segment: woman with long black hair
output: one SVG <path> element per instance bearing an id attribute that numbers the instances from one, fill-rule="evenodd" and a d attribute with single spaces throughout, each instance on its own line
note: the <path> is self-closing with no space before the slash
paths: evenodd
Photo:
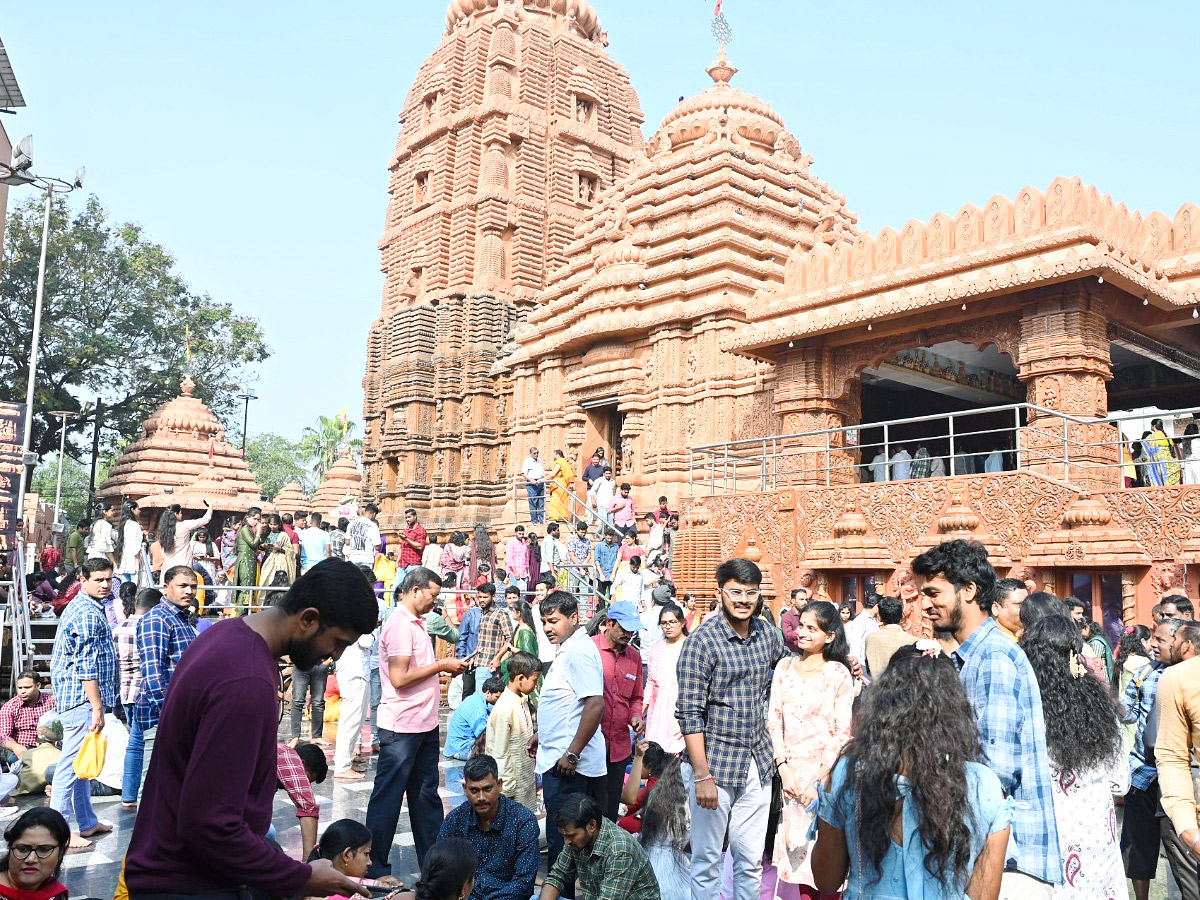
<path id="1" fill-rule="evenodd" d="M 810 857 L 817 889 L 833 893 L 848 883 L 842 900 L 924 897 L 933 900 L 993 900 L 998 897 L 1012 811 L 997 776 L 982 764 L 982 749 L 975 717 L 955 665 L 934 640 L 924 640 L 897 650 L 884 673 L 864 696 L 855 721 L 855 733 L 832 770 L 830 788 L 820 790 L 817 840 Z"/>
<path id="2" fill-rule="evenodd" d="M 181 505 L 173 504 L 161 514 L 157 528 L 157 538 L 164 556 L 162 572 L 179 565 L 192 567 L 194 558 L 192 535 L 195 530 L 208 524 L 212 518 L 213 510 L 208 501 L 204 501 L 206 508 L 204 515 L 198 519 L 185 520 L 181 518 Z"/>
<path id="3" fill-rule="evenodd" d="M 801 655 L 788 657 L 777 666 L 773 676 L 767 722 L 782 785 L 782 809 L 772 857 L 780 881 L 775 894 L 782 899 L 815 895 L 813 875 L 807 860 L 813 803 L 817 796 L 817 783 L 825 781 L 845 743 L 849 740 L 854 697 L 854 682 L 850 670 L 844 626 L 838 608 L 826 601 L 810 601 L 801 611 L 795 639 Z"/>
<path id="4" fill-rule="evenodd" d="M 1130 770 L 1117 705 L 1107 686 L 1089 670 L 1082 656 L 1082 639 L 1078 628 L 1067 618 L 1052 615 L 1036 623 L 1023 635 L 1021 644 L 1034 671 L 1041 693 L 1055 813 L 1065 882 L 1055 890 L 1055 897 L 1104 898 L 1123 896 L 1126 889 L 1112 795 L 1124 795 L 1130 787 Z"/>
<path id="5" fill-rule="evenodd" d="M 143 541 L 143 531 L 137 519 L 138 504 L 132 500 L 127 500 L 123 503 L 114 538 L 114 552 L 117 562 L 115 574 L 123 583 L 136 582 L 140 566 Z"/>

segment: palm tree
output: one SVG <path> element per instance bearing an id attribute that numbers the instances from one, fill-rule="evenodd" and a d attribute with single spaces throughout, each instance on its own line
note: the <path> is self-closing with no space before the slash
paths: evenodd
<path id="1" fill-rule="evenodd" d="M 305 427 L 297 447 L 302 458 L 312 469 L 316 482 L 319 483 L 328 469 L 332 467 L 342 452 L 348 452 L 357 463 L 362 457 L 362 439 L 350 437 L 357 428 L 356 424 L 350 421 L 344 411 L 341 415 L 333 417 L 319 416 L 314 426 Z"/>

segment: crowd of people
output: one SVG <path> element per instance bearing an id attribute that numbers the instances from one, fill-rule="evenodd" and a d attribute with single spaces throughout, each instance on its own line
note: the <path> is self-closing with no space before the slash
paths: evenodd
<path id="1" fill-rule="evenodd" d="M 997 576 L 982 545 L 959 540 L 938 545 L 912 561 L 920 622 L 932 624 L 933 638 L 904 630 L 912 601 L 869 593 L 858 608 L 797 587 L 774 622 L 755 563 L 733 558 L 716 567 L 714 603 L 677 595 L 670 571 L 677 519 L 664 501 L 625 532 L 604 522 L 548 521 L 544 538 L 520 525 L 499 545 L 484 526 L 439 543 L 411 508 L 390 550 L 372 505 L 332 530 L 320 518 L 244 516 L 233 541 L 280 590 L 267 601 L 215 603 L 219 613 L 254 611 L 217 624 L 198 616 L 205 554 L 182 555 L 168 540 L 156 586 L 137 587 L 138 566 L 122 563 L 128 544 L 145 542 L 129 503 L 79 536 L 60 563 L 79 588 L 60 609 L 48 691 L 31 672 L 0 711 L 0 737 L 10 767 L 41 769 L 52 812 L 45 858 L 85 850 L 112 826 L 96 817 L 91 796 L 115 791 L 137 816 L 121 887 L 137 900 L 253 889 L 272 897 L 406 890 L 392 872 L 392 847 L 405 808 L 421 873 L 415 897 L 487 900 L 656 898 L 660 900 L 960 897 L 1117 897 L 1130 879 L 1137 900 L 1146 899 L 1162 847 L 1184 898 L 1200 900 L 1200 826 L 1192 787 L 1191 750 L 1200 735 L 1200 692 L 1192 665 L 1200 630 L 1186 596 L 1164 597 L 1152 624 L 1129 626 L 1118 643 L 1090 618 L 1086 604 Z M 311 784 L 324 780 L 330 755 L 335 781 L 372 781 L 363 818 L 320 826 Z M 119 774 L 83 779 L 75 766 L 89 734 L 122 732 Z M 298 858 L 282 853 L 271 824 L 273 794 L 282 785 L 294 801 L 303 839 Z M 461 764 L 464 803 L 446 814 L 439 790 L 440 760 Z M 322 704 L 332 675 L 340 699 L 336 740 L 326 741 Z M 289 663 L 291 717 L 284 729 L 279 675 Z M 190 539 L 207 523 L 176 518 L 169 524 Z M 49 887 L 58 868 L 31 864 Z M 34 759 L 44 747 L 56 754 L 48 767 Z M 1123 826 L 1118 830 L 1114 797 L 1123 797 Z"/>

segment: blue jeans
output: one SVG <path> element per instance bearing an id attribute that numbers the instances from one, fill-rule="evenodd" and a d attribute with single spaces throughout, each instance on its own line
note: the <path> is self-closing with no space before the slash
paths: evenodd
<path id="1" fill-rule="evenodd" d="M 591 777 L 579 775 L 563 776 L 557 768 L 552 768 L 542 774 L 543 797 L 546 809 L 547 865 L 548 871 L 553 869 L 554 863 L 563 849 L 564 843 L 562 834 L 555 825 L 557 813 L 567 795 L 578 793 L 589 795 L 603 807 L 606 801 L 606 776 Z M 563 898 L 574 898 L 573 884 L 571 890 L 560 892 Z"/>
<path id="2" fill-rule="evenodd" d="M 291 733 L 293 738 L 301 737 L 302 722 L 307 696 L 311 689 L 311 705 L 310 732 L 312 741 L 323 737 L 325 701 L 324 697 L 330 666 L 322 663 L 305 670 L 293 666 L 292 689 Z"/>
<path id="3" fill-rule="evenodd" d="M 379 728 L 380 750 L 375 781 L 366 812 L 365 823 L 372 836 L 371 864 L 366 876 L 375 879 L 392 873 L 389 859 L 403 802 L 406 797 L 418 863 L 423 864 L 426 854 L 435 841 L 444 819 L 442 800 L 438 793 L 439 777 L 438 761 L 440 756 L 439 728 L 423 733 L 401 733 Z"/>
<path id="4" fill-rule="evenodd" d="M 145 763 L 152 753 L 156 728 L 143 730 L 130 714 L 128 742 L 124 759 L 124 767 L 121 796 L 122 802 L 132 803 L 137 801 L 145 771 Z"/>
<path id="5" fill-rule="evenodd" d="M 70 710 L 58 712 L 63 728 L 62 752 L 55 769 L 52 794 L 50 806 L 62 814 L 69 822 L 73 811 L 78 831 L 87 831 L 99 823 L 91 802 L 91 782 L 77 778 L 74 769 L 74 762 L 91 727 L 92 711 L 90 704 L 86 702 Z"/>
<path id="6" fill-rule="evenodd" d="M 381 700 L 381 684 L 379 666 L 375 664 L 370 666 L 370 674 L 368 678 L 369 701 L 371 709 L 369 720 L 370 724 L 371 741 L 373 745 L 379 741 L 378 733 L 378 710 Z"/>
<path id="7" fill-rule="evenodd" d="M 493 674 L 489 667 L 483 666 L 475 668 L 476 693 L 482 694 L 484 691 L 484 686 L 486 682 Z"/>
<path id="8" fill-rule="evenodd" d="M 537 525 L 545 523 L 545 484 L 527 484 L 527 495 L 529 506 L 531 524 Z"/>

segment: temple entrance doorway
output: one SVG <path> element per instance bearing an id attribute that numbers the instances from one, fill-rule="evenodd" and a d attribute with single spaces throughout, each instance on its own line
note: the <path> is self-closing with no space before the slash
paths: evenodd
<path id="1" fill-rule="evenodd" d="M 1070 570 L 1062 574 L 1059 589 L 1063 596 L 1074 596 L 1085 603 L 1085 614 L 1089 620 L 1101 624 L 1106 636 L 1115 648 L 1124 634 L 1122 579 L 1120 571 L 1104 570 Z"/>
<path id="2" fill-rule="evenodd" d="M 620 477 L 622 465 L 620 449 L 621 445 L 621 435 L 624 425 L 625 415 L 619 408 L 617 398 L 606 398 L 601 400 L 592 401 L 582 404 L 587 417 L 584 443 L 581 454 L 585 460 L 598 446 L 605 450 L 605 457 L 613 467 L 614 477 Z"/>
<path id="3" fill-rule="evenodd" d="M 861 372 L 860 481 L 873 481 L 1014 470 L 1016 431 L 1024 423 L 1018 411 L 989 409 L 1025 402 L 1025 388 L 1010 357 L 991 346 L 981 350 L 962 342 L 952 341 L 901 351 L 877 366 Z"/>

